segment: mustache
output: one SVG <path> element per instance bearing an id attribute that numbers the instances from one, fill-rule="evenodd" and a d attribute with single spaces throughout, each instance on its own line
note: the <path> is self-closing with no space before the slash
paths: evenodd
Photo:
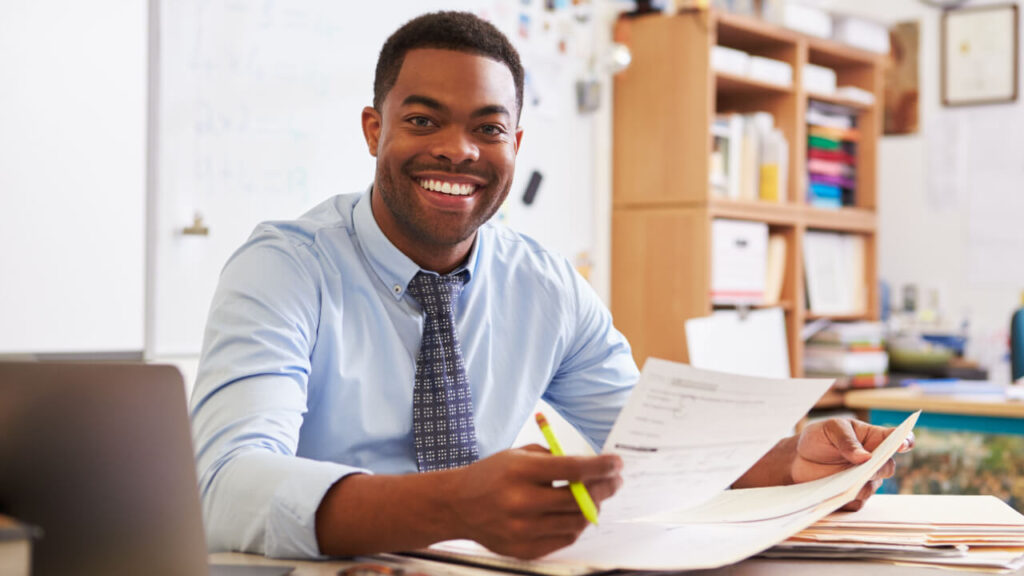
<path id="1" fill-rule="evenodd" d="M 430 163 L 415 162 L 406 164 L 404 171 L 407 175 L 418 172 L 442 172 L 454 175 L 471 176 L 491 181 L 494 179 L 493 174 L 489 171 L 480 170 L 475 168 L 457 165 L 450 162 Z"/>

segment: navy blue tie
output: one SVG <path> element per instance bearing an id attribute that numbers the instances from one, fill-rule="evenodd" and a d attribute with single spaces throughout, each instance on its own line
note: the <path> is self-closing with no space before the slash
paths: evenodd
<path id="1" fill-rule="evenodd" d="M 425 316 L 422 339 L 417 357 L 413 398 L 413 429 L 418 468 L 420 472 L 449 469 L 467 465 L 479 459 L 473 417 L 472 396 L 454 323 L 453 306 L 463 289 L 467 273 L 443 276 L 419 272 L 410 283 L 406 292 L 421 305 Z"/>

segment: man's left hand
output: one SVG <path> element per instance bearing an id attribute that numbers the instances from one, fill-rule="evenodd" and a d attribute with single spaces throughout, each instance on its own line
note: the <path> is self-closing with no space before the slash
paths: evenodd
<path id="1" fill-rule="evenodd" d="M 843 418 L 834 418 L 809 424 L 797 438 L 796 455 L 792 462 L 790 471 L 793 482 L 806 482 L 831 475 L 869 460 L 872 453 L 894 429 L 867 424 L 858 420 Z M 860 491 L 855 499 L 844 506 L 843 510 L 854 511 L 860 509 L 864 503 L 881 485 L 884 479 L 892 476 L 895 470 L 895 462 L 890 458 Z M 908 451 L 913 447 L 914 439 L 912 432 L 899 448 L 899 453 Z"/>

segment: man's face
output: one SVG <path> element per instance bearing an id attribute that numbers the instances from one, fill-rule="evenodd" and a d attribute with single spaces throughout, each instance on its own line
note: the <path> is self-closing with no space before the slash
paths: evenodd
<path id="1" fill-rule="evenodd" d="M 516 91 L 512 74 L 505 64 L 478 55 L 441 49 L 416 49 L 407 53 L 395 84 L 378 111 L 370 107 L 363 111 L 363 128 L 370 151 L 377 159 L 373 204 L 375 217 L 387 237 L 401 250 L 418 262 L 417 254 L 451 253 L 465 255 L 479 226 L 493 215 L 509 193 L 521 132 L 517 127 Z"/>

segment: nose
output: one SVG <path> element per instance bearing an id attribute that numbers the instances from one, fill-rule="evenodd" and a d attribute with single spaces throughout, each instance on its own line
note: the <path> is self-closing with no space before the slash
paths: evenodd
<path id="1" fill-rule="evenodd" d="M 432 144 L 431 152 L 434 157 L 446 159 L 455 165 L 479 160 L 480 151 L 471 134 L 467 133 L 461 126 L 452 125 L 438 132 Z"/>

